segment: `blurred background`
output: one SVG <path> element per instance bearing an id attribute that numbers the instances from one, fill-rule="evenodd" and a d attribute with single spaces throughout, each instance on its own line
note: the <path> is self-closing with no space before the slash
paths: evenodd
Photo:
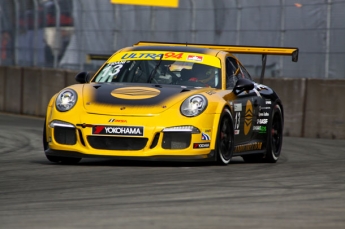
<path id="1" fill-rule="evenodd" d="M 192 43 L 204 43 L 237 45 L 298 47 L 300 51 L 299 62 L 294 64 L 290 58 L 275 56 L 268 56 L 266 72 L 267 77 L 311 78 L 328 79 L 345 79 L 345 0 L 179 0 L 179 8 L 169 8 L 112 4 L 110 0 L 0 0 L 0 29 L 1 53 L 0 66 L 11 66 L 42 67 L 84 71 L 94 71 L 103 63 L 99 61 L 92 61 L 87 58 L 89 54 L 110 54 L 120 48 L 131 45 L 140 41 L 158 41 Z M 261 56 L 243 56 L 239 56 L 253 77 L 257 77 L 261 70 Z"/>

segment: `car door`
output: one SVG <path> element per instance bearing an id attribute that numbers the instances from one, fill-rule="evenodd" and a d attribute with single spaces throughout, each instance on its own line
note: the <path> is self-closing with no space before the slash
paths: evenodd
<path id="1" fill-rule="evenodd" d="M 230 103 L 232 103 L 234 118 L 234 127 L 235 149 L 235 154 L 240 153 L 249 149 L 254 149 L 252 150 L 261 149 L 261 145 L 255 143 L 256 132 L 252 129 L 256 125 L 258 113 L 263 100 L 259 92 L 254 88 L 248 91 L 244 91 L 236 95 L 236 98 Z M 227 79 L 231 82 L 227 82 L 227 87 L 232 88 L 236 83 L 239 78 L 244 78 L 252 81 L 252 80 L 249 74 L 238 61 L 228 56 L 226 65 Z M 242 146 L 244 147 L 237 147 Z"/>

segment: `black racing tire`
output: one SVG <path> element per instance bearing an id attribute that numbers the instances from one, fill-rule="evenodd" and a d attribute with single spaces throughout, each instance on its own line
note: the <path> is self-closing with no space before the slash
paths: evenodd
<path id="1" fill-rule="evenodd" d="M 263 157 L 264 162 L 271 163 L 276 163 L 278 160 L 281 153 L 282 146 L 283 140 L 283 117 L 281 108 L 279 104 L 275 104 L 271 115 L 271 121 L 270 125 L 268 129 L 269 130 L 268 134 L 266 152 L 264 159 Z"/>
<path id="2" fill-rule="evenodd" d="M 54 156 L 46 155 L 46 157 L 49 161 L 54 163 L 69 164 L 76 164 L 80 162 L 81 158 L 66 157 Z M 49 145 L 46 139 L 46 120 L 44 120 L 43 135 L 42 139 L 43 145 L 44 152 L 45 151 L 49 149 Z"/>
<path id="3" fill-rule="evenodd" d="M 234 148 L 234 130 L 232 117 L 230 112 L 228 108 L 225 108 L 222 113 L 221 115 L 217 133 L 216 146 L 216 160 L 217 164 L 224 165 L 225 165 L 229 164 L 233 154 Z"/>
<path id="4" fill-rule="evenodd" d="M 268 128 L 267 137 L 267 141 L 266 152 L 263 154 L 253 154 L 241 156 L 246 163 L 258 163 L 262 162 L 271 163 L 275 163 L 278 161 L 280 154 L 282 146 L 283 136 L 283 118 L 281 108 L 279 104 L 276 104 L 273 108 L 273 110 L 271 116 L 271 120 L 270 124 Z"/>
<path id="5" fill-rule="evenodd" d="M 49 147 L 48 143 L 46 139 L 46 119 L 44 120 L 43 133 L 42 139 L 43 147 L 44 151 L 46 151 Z"/>

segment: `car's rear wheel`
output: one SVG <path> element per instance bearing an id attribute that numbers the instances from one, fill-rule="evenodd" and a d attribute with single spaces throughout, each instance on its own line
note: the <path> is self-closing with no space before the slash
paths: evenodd
<path id="1" fill-rule="evenodd" d="M 264 161 L 270 163 L 274 163 L 278 161 L 281 151 L 283 140 L 283 118 L 281 108 L 278 104 L 276 104 L 273 109 L 272 114 L 271 124 L 269 130 L 268 137 L 266 154 L 264 158 Z"/>
<path id="2" fill-rule="evenodd" d="M 46 158 L 51 162 L 65 164 L 77 164 L 79 161 L 80 163 L 81 158 L 63 157 L 58 156 L 54 156 L 46 155 Z M 46 119 L 44 122 L 43 132 L 43 136 L 42 138 L 44 151 L 48 150 L 49 149 L 49 145 L 46 139 Z"/>
<path id="3" fill-rule="evenodd" d="M 243 160 L 248 163 L 256 163 L 261 162 L 276 163 L 279 158 L 282 146 L 283 132 L 283 121 L 282 112 L 280 107 L 277 103 L 273 108 L 270 125 L 268 129 L 267 145 L 265 154 L 256 154 L 246 155 L 242 156 Z"/>
<path id="4" fill-rule="evenodd" d="M 222 165 L 226 165 L 229 164 L 233 154 L 234 144 L 234 133 L 233 122 L 232 120 L 230 111 L 226 108 L 225 108 L 220 118 L 220 121 L 218 129 L 216 143 L 216 147 L 217 163 Z"/>

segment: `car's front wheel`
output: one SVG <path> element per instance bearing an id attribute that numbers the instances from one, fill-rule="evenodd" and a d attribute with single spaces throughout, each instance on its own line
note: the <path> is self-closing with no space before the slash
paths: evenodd
<path id="1" fill-rule="evenodd" d="M 217 163 L 222 165 L 226 165 L 229 164 L 233 154 L 234 146 L 234 131 L 232 117 L 230 112 L 229 109 L 225 108 L 220 118 L 220 120 L 217 135 L 216 143 L 216 147 Z"/>

